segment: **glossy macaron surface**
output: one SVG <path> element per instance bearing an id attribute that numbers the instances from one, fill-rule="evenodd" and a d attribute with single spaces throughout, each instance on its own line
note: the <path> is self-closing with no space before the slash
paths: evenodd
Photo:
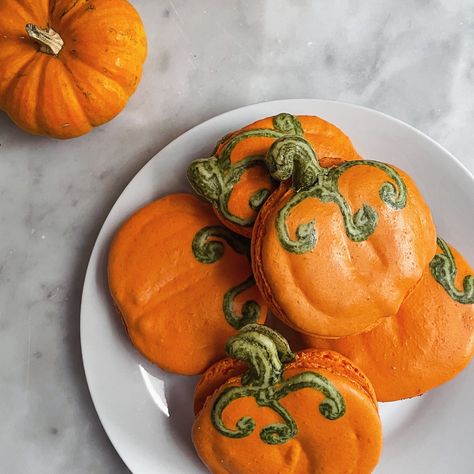
<path id="1" fill-rule="evenodd" d="M 391 401 L 417 396 L 451 379 L 467 366 L 474 355 L 474 276 L 474 272 L 457 250 L 438 240 L 441 246 L 437 251 L 437 255 L 426 269 L 420 282 L 404 301 L 397 315 L 383 320 L 380 325 L 367 333 L 335 340 L 327 340 L 304 336 L 304 342 L 311 346 L 338 351 L 353 360 L 369 376 L 380 401 Z"/>
<path id="2" fill-rule="evenodd" d="M 109 287 L 114 301 L 121 315 L 131 341 L 144 356 L 165 370 L 182 374 L 198 374 L 222 357 L 225 342 L 243 322 L 265 321 L 266 308 L 252 278 L 248 252 L 248 242 L 222 226 L 208 203 L 188 194 L 175 194 L 159 199 L 139 210 L 116 233 L 110 249 L 108 264 Z"/>
<path id="3" fill-rule="evenodd" d="M 255 225 L 252 242 L 252 262 L 256 280 L 273 312 L 287 324 L 301 332 L 322 337 L 339 337 L 359 333 L 375 326 L 383 318 L 396 314 L 404 298 L 421 277 L 423 271 L 434 254 L 436 245 L 435 230 L 430 211 L 411 178 L 403 172 L 382 163 L 383 167 L 366 165 L 364 160 L 340 173 L 336 187 L 329 179 L 329 192 L 323 186 L 297 192 L 288 184 L 284 183 L 269 198 L 260 212 Z M 382 198 L 382 192 L 388 181 L 398 192 L 403 185 L 406 199 L 398 208 Z M 398 175 L 396 185 L 386 171 Z M 372 227 L 369 232 L 367 222 L 372 219 Z"/>

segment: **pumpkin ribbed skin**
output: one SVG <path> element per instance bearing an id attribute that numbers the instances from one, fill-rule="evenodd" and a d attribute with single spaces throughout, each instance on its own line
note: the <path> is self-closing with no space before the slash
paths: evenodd
<path id="1" fill-rule="evenodd" d="M 49 136 L 63 139 L 77 137 L 110 120 L 121 111 L 136 88 L 141 77 L 147 49 L 145 32 L 140 17 L 133 7 L 125 0 L 5 0 L 0 3 L 0 106 L 19 127 L 32 134 Z M 26 24 L 33 24 L 43 29 L 51 28 L 60 35 L 64 44 L 58 55 L 48 54 L 40 50 L 39 44 L 28 36 L 25 30 Z"/>

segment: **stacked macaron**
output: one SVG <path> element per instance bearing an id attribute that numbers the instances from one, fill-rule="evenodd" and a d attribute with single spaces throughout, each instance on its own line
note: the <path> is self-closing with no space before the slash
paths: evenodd
<path id="1" fill-rule="evenodd" d="M 282 114 L 255 122 L 223 137 L 209 157 L 192 162 L 186 175 L 198 197 L 188 194 L 167 195 L 138 211 L 118 230 L 111 247 L 108 266 L 110 291 L 132 342 L 143 355 L 166 371 L 187 375 L 204 373 L 195 391 L 195 422 L 192 436 L 199 455 L 212 473 L 294 472 L 303 473 L 372 472 L 380 454 L 381 433 L 376 401 L 397 400 L 418 395 L 456 376 L 474 356 L 474 278 L 472 269 L 458 252 L 437 236 L 431 213 L 413 180 L 404 171 L 384 162 L 362 159 L 342 130 L 317 117 Z M 283 336 L 264 325 L 268 308 L 281 322 L 297 331 L 308 350 L 293 354 Z"/>
<path id="2" fill-rule="evenodd" d="M 230 357 L 215 364 L 204 374 L 196 388 L 195 397 L 195 420 L 192 433 L 195 446 L 200 457 L 211 472 L 240 474 L 257 473 L 265 474 L 282 473 L 371 473 L 378 461 L 382 445 L 381 425 L 374 391 L 367 377 L 349 360 L 335 352 L 312 349 L 293 353 L 281 335 L 266 326 L 248 325 L 228 341 L 226 349 Z"/>
<path id="3" fill-rule="evenodd" d="M 370 378 L 373 384 L 379 401 L 393 401 L 417 396 L 453 378 L 468 365 L 474 354 L 474 273 L 462 256 L 439 237 L 437 252 L 423 273 L 422 277 L 410 294 L 405 298 L 396 315 L 385 319 L 373 329 L 362 334 L 330 340 L 308 335 L 301 336 L 309 346 L 335 350 L 352 359 Z"/>

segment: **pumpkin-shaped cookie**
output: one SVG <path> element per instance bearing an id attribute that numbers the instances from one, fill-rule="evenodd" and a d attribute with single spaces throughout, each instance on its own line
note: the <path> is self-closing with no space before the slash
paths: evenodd
<path id="1" fill-rule="evenodd" d="M 285 112 L 276 116 L 262 119 L 224 137 L 218 144 L 210 157 L 198 160 L 192 163 L 188 171 L 188 178 L 195 191 L 212 203 L 218 216 L 226 226 L 238 233 L 250 237 L 257 212 L 265 200 L 275 188 L 276 184 L 271 178 L 264 164 L 264 157 L 275 140 L 287 136 L 302 136 L 311 143 L 321 158 L 321 165 L 327 167 L 339 162 L 360 159 L 350 140 L 342 131 L 332 124 L 318 117 L 312 116 L 293 116 Z"/>
<path id="2" fill-rule="evenodd" d="M 196 390 L 196 417 L 193 427 L 193 442 L 200 457 L 211 473 L 218 474 L 271 474 L 278 473 L 310 474 L 371 473 L 378 461 L 382 444 L 381 425 L 374 393 L 369 380 L 347 359 L 332 351 L 307 350 L 293 354 L 283 336 L 264 326 L 248 325 L 227 342 L 226 350 L 232 358 L 217 363 L 204 374 Z M 237 366 L 231 371 L 232 362 Z"/>
<path id="3" fill-rule="evenodd" d="M 474 354 L 474 272 L 460 254 L 439 238 L 437 253 L 426 269 L 420 282 L 404 301 L 397 315 L 383 320 L 381 324 L 369 332 L 336 340 L 325 340 L 307 336 L 303 339 L 309 346 L 335 350 L 351 358 L 371 379 L 379 401 L 390 401 L 417 396 L 451 379 L 467 366 Z"/>
<path id="4" fill-rule="evenodd" d="M 297 331 L 322 337 L 338 337 L 356 334 L 375 326 L 382 318 L 395 315 L 405 297 L 421 277 L 424 269 L 435 253 L 436 239 L 431 213 L 412 179 L 405 173 L 385 163 L 367 160 L 346 162 L 328 169 L 320 167 L 316 153 L 305 139 L 288 137 L 275 141 L 267 155 L 267 165 L 274 178 L 285 181 L 269 198 L 258 215 L 252 238 L 252 262 L 257 283 L 275 315 Z"/>
<path id="5" fill-rule="evenodd" d="M 124 0 L 0 0 L 0 109 L 4 110 L 17 125 L 30 133 L 64 139 L 82 135 L 110 120 L 122 110 L 140 82 L 147 49 L 146 38 L 141 18 L 131 4 Z"/>
<path id="6" fill-rule="evenodd" d="M 110 291 L 122 318 L 131 341 L 144 356 L 165 370 L 181 374 L 198 374 L 222 357 L 226 340 L 244 324 L 265 321 L 266 308 L 255 285 L 249 262 L 249 242 L 220 224 L 209 204 L 189 194 L 173 194 L 157 200 L 138 211 L 116 233 L 109 253 L 108 270 Z"/>

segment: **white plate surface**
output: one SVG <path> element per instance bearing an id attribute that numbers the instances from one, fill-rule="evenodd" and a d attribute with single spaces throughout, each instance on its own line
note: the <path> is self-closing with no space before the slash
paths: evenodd
<path id="1" fill-rule="evenodd" d="M 359 153 L 366 158 L 389 162 L 409 172 L 416 181 L 433 212 L 439 234 L 459 249 L 470 262 L 474 264 L 474 178 L 458 161 L 438 144 L 412 127 L 386 115 L 357 106 L 329 101 L 303 99 L 271 102 L 249 106 L 226 113 L 203 123 L 179 137 L 156 155 L 133 179 L 117 201 L 102 227 L 91 256 L 84 284 L 81 313 L 81 341 L 84 366 L 91 395 L 101 422 L 116 449 L 129 468 L 136 474 L 176 473 L 183 474 L 207 472 L 196 456 L 190 437 L 192 421 L 192 395 L 196 377 L 169 376 L 148 362 L 135 351 L 129 342 L 109 298 L 106 280 L 106 259 L 109 243 L 115 231 L 130 214 L 153 199 L 173 192 L 189 190 L 184 172 L 190 160 L 208 155 L 220 136 L 255 120 L 282 112 L 317 115 L 332 122 L 349 135 Z M 376 472 L 381 474 L 418 473 L 442 474 L 451 473 L 461 474 L 474 472 L 474 408 L 474 363 L 451 382 L 416 399 L 380 405 L 384 429 L 384 448 L 382 458 Z"/>

